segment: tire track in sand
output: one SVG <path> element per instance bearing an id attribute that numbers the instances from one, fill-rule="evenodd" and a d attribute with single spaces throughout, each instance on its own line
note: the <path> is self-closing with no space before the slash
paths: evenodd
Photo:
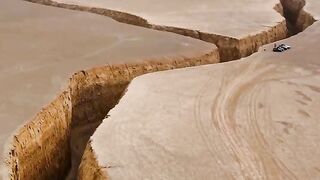
<path id="1" fill-rule="evenodd" d="M 244 70 L 243 72 L 239 73 L 232 79 L 224 79 L 219 92 L 211 107 L 212 107 L 212 114 L 213 128 L 217 130 L 221 139 L 224 144 L 227 155 L 228 153 L 238 164 L 238 169 L 239 173 L 237 179 L 267 179 L 267 168 L 272 167 L 273 171 L 281 177 L 288 177 L 293 174 L 287 169 L 283 169 L 283 165 L 279 166 L 279 160 L 275 160 L 268 148 L 267 148 L 262 152 L 267 154 L 270 161 L 266 166 L 260 152 L 256 152 L 252 147 L 251 142 L 255 141 L 260 149 L 266 148 L 266 141 L 263 141 L 263 137 L 262 134 L 257 132 L 257 128 L 256 119 L 253 117 L 247 120 L 241 121 L 241 127 L 253 127 L 254 136 L 252 136 L 250 128 L 249 131 L 244 133 L 240 131 L 244 131 L 237 126 L 237 119 L 239 122 L 239 117 L 236 116 L 236 112 L 240 97 L 243 97 L 246 93 L 250 93 L 251 102 L 256 96 L 252 91 L 257 90 L 254 88 L 261 79 L 262 79 L 276 67 L 271 65 L 262 67 L 258 67 L 259 61 L 253 61 Z M 257 105 L 249 105 L 249 107 L 254 106 L 251 111 L 256 111 Z M 250 137 L 257 137 L 253 140 L 250 140 Z M 249 133 L 250 136 L 246 135 Z M 291 178 L 295 176 L 291 176 Z"/>

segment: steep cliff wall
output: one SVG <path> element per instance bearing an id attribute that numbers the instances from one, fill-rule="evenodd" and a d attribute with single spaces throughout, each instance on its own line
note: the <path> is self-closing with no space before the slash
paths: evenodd
<path id="1" fill-rule="evenodd" d="M 214 52 L 211 54 L 207 54 L 202 56 L 189 59 L 184 59 L 184 58 L 175 60 L 149 61 L 139 64 L 115 65 L 106 66 L 104 67 L 94 68 L 90 70 L 77 73 L 71 78 L 70 86 L 72 107 L 71 142 L 72 147 L 76 147 L 73 152 L 73 168 L 69 176 L 72 177 L 76 176 L 76 172 L 81 160 L 82 155 L 89 139 L 98 125 L 108 112 L 111 109 L 117 104 L 130 81 L 135 77 L 144 74 L 152 72 L 187 67 L 216 63 L 219 57 L 218 52 Z"/>
<path id="2" fill-rule="evenodd" d="M 260 32 L 255 35 L 249 35 L 241 39 L 232 38 L 228 37 L 223 37 L 223 36 L 205 33 L 200 32 L 200 39 L 209 42 L 214 43 L 219 49 L 220 54 L 221 58 L 221 61 L 228 61 L 238 59 L 249 56 L 255 52 L 263 45 L 271 43 L 288 37 L 288 30 L 286 26 L 286 22 L 284 21 L 275 26 L 271 28 L 267 31 Z"/>
<path id="3" fill-rule="evenodd" d="M 62 179 L 66 174 L 70 166 L 70 156 L 71 154 L 69 146 L 71 115 L 71 108 L 70 93 L 66 91 L 59 96 L 49 105 L 41 110 L 32 121 L 25 125 L 20 130 L 14 137 L 14 138 L 7 162 L 9 168 L 10 179 Z"/>

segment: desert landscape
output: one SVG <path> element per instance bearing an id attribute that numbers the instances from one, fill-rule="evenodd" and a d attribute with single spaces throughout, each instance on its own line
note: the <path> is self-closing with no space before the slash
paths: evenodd
<path id="1" fill-rule="evenodd" d="M 308 53 L 311 57 L 302 62 L 304 49 L 300 47 L 281 55 L 271 53 L 272 47 L 266 45 L 264 50 L 250 57 L 236 62 L 182 69 L 144 75 L 134 79 L 130 84 L 126 93 L 95 132 L 91 139 L 92 148 L 99 166 L 103 168 L 103 173 L 111 179 L 178 179 L 307 179 L 318 179 L 320 174 L 319 169 L 319 161 L 314 157 L 320 157 L 320 153 L 317 147 L 320 140 L 318 134 L 320 127 L 318 120 L 320 84 L 320 66 L 317 55 L 318 48 L 309 48 Z M 320 34 L 318 23 L 301 34 L 282 42 L 298 47 L 300 43 L 310 47 L 318 47 L 320 40 L 311 40 Z M 84 174 L 90 170 L 81 170 Z"/>
<path id="2" fill-rule="evenodd" d="M 171 1 L 59 0 L 2 0 L 0 4 L 0 71 L 1 77 L 0 116 L 1 120 L 0 133 L 0 180 L 73 179 L 89 180 L 100 179 L 240 179 L 320 179 L 320 134 L 319 114 L 320 100 L 320 64 L 319 57 L 320 33 L 320 2 L 316 0 L 237 0 Z M 280 48 L 286 46 L 285 51 L 273 48 L 281 44 Z"/>

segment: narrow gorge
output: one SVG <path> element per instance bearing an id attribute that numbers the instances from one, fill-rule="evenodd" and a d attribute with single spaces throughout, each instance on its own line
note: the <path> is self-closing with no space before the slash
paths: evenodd
<path id="1" fill-rule="evenodd" d="M 138 41 L 140 47 L 127 54 L 136 56 L 130 60 L 122 60 L 131 58 L 118 56 L 114 59 L 121 59 L 120 64 L 111 57 L 104 61 L 110 52 L 101 53 L 103 50 L 88 55 L 76 57 L 74 63 L 77 64 L 77 58 L 83 58 L 90 57 L 93 61 L 100 52 L 98 64 L 85 63 L 81 66 L 66 70 L 66 75 L 62 78 L 71 77 L 64 88 L 56 91 L 61 93 L 48 105 L 42 108 L 40 112 L 14 134 L 6 159 L 6 169 L 1 170 L 5 178 L 9 173 L 10 179 L 62 179 L 66 177 L 71 180 L 77 177 L 81 179 L 99 179 L 104 175 L 96 161 L 92 149 L 88 143 L 91 136 L 112 108 L 114 108 L 124 94 L 129 83 L 135 78 L 141 75 L 154 72 L 211 64 L 236 60 L 249 56 L 258 51 L 261 46 L 284 39 L 303 31 L 317 20 L 310 14 L 302 9 L 306 2 L 281 0 L 281 3 L 274 4 L 274 14 L 280 13 L 284 18 L 276 17 L 282 21 L 273 24 L 254 34 L 242 34 L 237 37 L 217 34 L 196 29 L 189 29 L 171 26 L 153 24 L 143 17 L 126 12 L 98 7 L 93 7 L 76 4 L 71 4 L 49 0 L 27 0 L 34 3 L 24 2 L 29 6 L 34 6 L 33 3 L 55 6 L 43 11 L 47 12 L 52 24 L 58 21 L 50 19 L 50 15 L 60 13 L 55 11 L 56 7 L 78 11 L 85 11 L 96 15 L 88 15 L 85 22 L 89 24 L 97 17 L 97 22 L 88 27 L 88 34 L 97 29 L 92 28 L 110 17 L 118 22 L 108 22 L 98 30 L 99 35 L 103 35 L 105 29 L 112 25 L 118 27 L 115 31 L 121 31 L 119 43 L 123 43 L 123 48 L 119 49 L 119 54 L 123 54 Z M 82 16 L 87 16 L 86 12 L 75 12 L 80 14 L 73 16 L 73 11 L 59 9 L 60 12 L 64 11 L 80 23 Z M 160 49 L 167 45 L 165 52 L 155 52 L 149 49 Z M 66 24 L 75 20 L 71 18 L 58 25 L 62 27 Z M 37 4 L 35 10 L 46 7 Z M 110 48 L 117 47 L 117 43 L 110 44 Z M 144 36 L 149 37 L 146 47 Z M 70 31 L 72 35 L 75 27 L 71 26 Z M 126 28 L 130 30 L 122 32 L 121 30 Z M 105 37 L 106 42 L 112 38 Z M 21 1 L 13 1 L 19 5 Z M 68 53 L 64 58 L 70 58 Z M 79 163 L 81 167 L 78 174 Z M 115 30 L 110 30 L 111 35 Z M 100 47 L 104 47 L 103 41 Z M 130 25 L 143 26 L 137 27 Z M 102 15 L 106 17 L 97 16 Z"/>

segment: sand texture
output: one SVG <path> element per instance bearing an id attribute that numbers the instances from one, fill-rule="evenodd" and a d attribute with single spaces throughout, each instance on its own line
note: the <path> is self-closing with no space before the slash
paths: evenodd
<path id="1" fill-rule="evenodd" d="M 320 135 L 319 113 L 320 101 L 320 63 L 319 59 L 320 31 L 320 24 L 316 23 L 303 32 L 282 42 L 292 46 L 291 50 L 281 53 L 272 52 L 273 45 L 265 46 L 256 54 L 247 58 L 233 62 L 147 74 L 134 79 L 130 84 L 127 91 L 116 107 L 109 112 L 109 117 L 105 119 L 91 138 L 92 149 L 88 148 L 86 157 L 83 161 L 81 167 L 93 172 L 95 177 L 102 179 L 122 180 L 129 179 L 230 179 L 310 179 L 315 180 L 320 178 L 320 153 L 319 149 Z M 92 162 L 90 166 L 86 161 Z"/>
<path id="2" fill-rule="evenodd" d="M 163 31 L 168 31 L 196 38 L 216 44 L 219 48 L 221 59 L 223 61 L 228 61 L 248 56 L 255 52 L 262 45 L 286 38 L 288 35 L 285 18 L 280 15 L 274 8 L 280 2 L 277 0 L 247 0 L 243 1 L 233 0 L 226 1 L 222 0 L 206 0 L 202 1 L 190 0 L 186 1 L 182 0 L 165 0 L 161 1 L 149 0 L 138 1 L 126 0 L 121 1 L 111 0 L 27 0 L 29 1 L 48 5 L 58 7 L 94 13 L 111 17 L 118 21 Z"/>
<path id="3" fill-rule="evenodd" d="M 0 7 L 0 83 L 0 118 L 1 122 L 0 133 L 1 174 L 7 177 L 10 173 L 12 179 L 45 179 L 49 177 L 53 179 L 64 176 L 71 163 L 69 142 L 72 120 L 77 121 L 74 117 L 75 109 L 72 101 L 75 99 L 70 91 L 70 79 L 73 74 L 82 70 L 112 64 L 124 64 L 155 63 L 166 64 L 166 62 L 186 61 L 188 66 L 219 62 L 218 49 L 212 44 L 170 33 L 154 31 L 129 25 L 119 23 L 109 18 L 88 13 L 72 11 L 15 0 L 2 0 Z M 154 65 L 150 70 L 145 72 L 161 70 L 160 65 Z M 176 68 L 176 64 L 166 68 Z M 133 73 L 132 78 L 138 75 Z M 109 74 L 109 79 L 114 78 Z"/>
<path id="4" fill-rule="evenodd" d="M 320 179 L 319 154 L 316 149 L 319 140 L 317 118 L 319 103 L 319 63 L 318 59 L 319 23 L 307 28 L 319 18 L 319 4 L 317 0 L 240 0 L 168 1 L 90 0 L 1 0 L 0 7 L 0 179 L 31 180 L 63 179 L 72 180 L 77 177 L 84 180 L 97 179 L 306 179 Z M 271 51 L 273 45 L 265 46 L 254 56 L 235 62 L 191 68 L 192 67 L 239 59 L 255 53 L 263 45 L 280 40 L 305 30 L 307 31 L 285 41 L 294 48 L 288 52 L 278 54 Z M 92 138 L 92 143 L 87 142 L 101 122 L 104 122 Z M 150 73 L 181 68 L 187 69 L 144 75 Z"/>
<path id="5" fill-rule="evenodd" d="M 316 20 L 320 20 L 320 1 L 316 0 L 306 0 L 306 6 L 305 8 L 306 12 L 310 13 Z"/>
<path id="6" fill-rule="evenodd" d="M 225 1 L 219 0 L 206 0 L 202 1 L 190 0 L 187 1 L 179 0 L 170 1 L 166 0 L 161 1 L 149 0 L 138 1 L 126 0 L 121 1 L 111 0 L 55 0 L 62 3 L 81 5 L 92 7 L 99 7 L 124 12 L 135 15 L 147 20 L 151 24 L 166 26 L 179 27 L 179 28 L 197 30 L 203 32 L 222 35 L 237 38 L 243 37 L 262 31 L 269 29 L 267 26 L 274 26 L 283 20 L 283 17 L 274 11 L 273 8 L 279 1 L 275 0 L 266 1 L 260 0 L 245 0 L 245 2 L 234 0 Z M 259 13 L 255 13 L 258 8 Z"/>

